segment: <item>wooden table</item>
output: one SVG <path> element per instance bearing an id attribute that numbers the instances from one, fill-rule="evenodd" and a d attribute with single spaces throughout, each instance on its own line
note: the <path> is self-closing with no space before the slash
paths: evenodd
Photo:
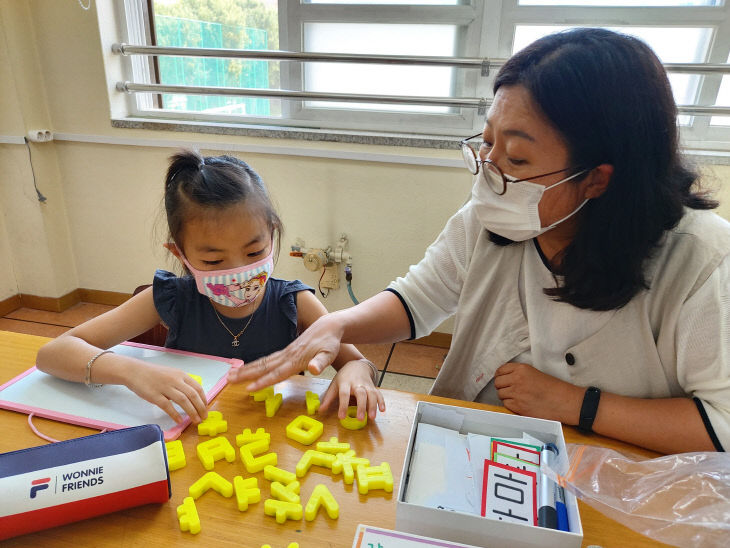
<path id="1" fill-rule="evenodd" d="M 408 436 L 418 400 L 506 412 L 504 408 L 384 389 L 387 411 L 361 431 L 343 429 L 334 414 L 318 417 L 325 425 L 322 441 L 336 435 L 340 441 L 349 442 L 358 455 L 368 457 L 372 464 L 389 463 L 396 483 L 393 493 L 375 491 L 368 495 L 359 495 L 356 485 L 344 485 L 341 475 L 333 476 L 325 468 L 313 467 L 301 481 L 302 500 L 305 505 L 316 483 L 323 483 L 330 489 L 340 506 L 339 520 L 330 520 L 322 509 L 314 521 L 289 521 L 281 525 L 263 512 L 263 501 L 269 497 L 268 482 L 258 473 L 263 500 L 242 513 L 237 510 L 234 498 L 226 499 L 211 491 L 196 501 L 202 530 L 195 536 L 179 531 L 176 510 L 191 484 L 205 473 L 195 453 L 196 443 L 209 437 L 199 437 L 194 427 L 188 427 L 181 437 L 187 459 L 187 467 L 171 472 L 172 498 L 165 504 L 143 506 L 7 540 L 3 547 L 28 546 L 56 547 L 97 546 L 124 547 L 201 546 L 258 548 L 267 543 L 274 548 L 285 548 L 291 542 L 298 542 L 301 548 L 350 548 L 358 523 L 394 529 L 397 492 Z M 242 384 L 225 387 L 212 404 L 211 409 L 221 411 L 229 426 L 226 436 L 235 443 L 234 435 L 246 428 L 264 427 L 271 435 L 271 450 L 278 453 L 279 466 L 292 472 L 303 452 L 303 445 L 286 438 L 285 427 L 293 418 L 306 413 L 304 401 L 306 389 L 322 393 L 330 381 L 304 376 L 296 376 L 276 386 L 277 392 L 283 393 L 284 403 L 274 418 L 266 418 L 263 405 L 245 394 Z M 579 503 L 584 532 L 584 546 L 625 547 L 662 546 L 606 517 L 585 504 Z M 33 365 L 38 348 L 50 339 L 0 331 L 0 385 Z M 24 414 L 0 410 L 0 453 L 46 443 L 31 432 Z M 57 439 L 68 439 L 96 433 L 85 428 L 34 417 L 35 426 L 43 433 Z M 639 448 L 597 436 L 586 438 L 571 427 L 564 428 L 566 442 L 599 444 L 648 456 L 656 456 Z M 216 462 L 215 471 L 230 480 L 236 475 L 249 476 L 238 459 L 235 463 Z"/>

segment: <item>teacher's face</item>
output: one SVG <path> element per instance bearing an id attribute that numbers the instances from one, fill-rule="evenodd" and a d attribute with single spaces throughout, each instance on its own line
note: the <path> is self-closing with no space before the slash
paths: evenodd
<path id="1" fill-rule="evenodd" d="M 480 149 L 481 160 L 489 159 L 499 167 L 505 175 L 519 179 L 530 178 L 530 182 L 547 187 L 575 173 L 570 164 L 569 151 L 564 139 L 535 104 L 530 94 L 523 86 L 502 86 L 497 92 L 488 114 L 483 136 L 484 142 Z M 584 181 L 576 183 L 570 180 L 545 192 L 539 204 L 540 221 L 543 227 L 551 225 L 573 212 L 586 198 Z M 557 226 L 563 230 L 574 227 L 575 218 L 571 218 Z M 542 174 L 567 169 L 556 174 L 534 178 Z M 510 184 L 507 184 L 506 196 L 510 190 Z"/>

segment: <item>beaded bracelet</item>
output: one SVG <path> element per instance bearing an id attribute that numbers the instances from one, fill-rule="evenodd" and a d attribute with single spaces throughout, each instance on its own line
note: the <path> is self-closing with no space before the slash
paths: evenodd
<path id="1" fill-rule="evenodd" d="M 109 353 L 114 353 L 110 350 L 103 350 L 98 353 L 91 358 L 88 362 L 86 366 L 86 371 L 85 378 L 84 382 L 87 387 L 99 388 L 103 386 L 102 384 L 95 384 L 91 383 L 91 370 L 92 366 L 97 359 L 104 354 Z"/>

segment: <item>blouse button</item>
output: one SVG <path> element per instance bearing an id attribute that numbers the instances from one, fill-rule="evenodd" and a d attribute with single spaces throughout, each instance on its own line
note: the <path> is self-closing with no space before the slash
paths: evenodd
<path id="1" fill-rule="evenodd" d="M 573 354 L 571 353 L 567 353 L 565 356 L 565 360 L 567 364 L 571 366 L 575 364 L 575 358 Z"/>

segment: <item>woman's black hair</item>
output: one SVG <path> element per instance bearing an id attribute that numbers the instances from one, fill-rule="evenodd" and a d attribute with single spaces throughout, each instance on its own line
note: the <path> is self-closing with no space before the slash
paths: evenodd
<path id="1" fill-rule="evenodd" d="M 183 150 L 171 156 L 165 182 L 164 202 L 170 238 L 182 248 L 180 237 L 183 225 L 191 216 L 203 214 L 215 215 L 219 210 L 245 203 L 265 221 L 275 241 L 275 248 L 278 254 L 283 226 L 261 177 L 245 162 L 237 158 L 225 155 L 213 157 L 204 157 L 194 150 Z"/>
<path id="2" fill-rule="evenodd" d="M 560 256 L 556 268 L 558 287 L 546 289 L 544 293 L 580 308 L 598 310 L 617 309 L 628 303 L 639 291 L 650 286 L 644 274 L 644 266 L 665 231 L 675 226 L 683 215 L 685 207 L 710 210 L 718 204 L 692 187 L 699 175 L 685 164 L 680 154 L 676 106 L 665 70 L 653 51 L 642 40 L 599 28 L 580 28 L 549 35 L 536 41 L 510 58 L 497 74 L 493 88 L 495 94 L 502 86 L 522 86 L 529 91 L 535 104 L 565 139 L 573 167 L 590 169 L 602 164 L 613 165 L 613 174 L 606 190 L 600 197 L 589 200 L 579 213 L 577 234 Z M 497 244 L 506 245 L 513 242 L 490 232 L 490 239 Z"/>

